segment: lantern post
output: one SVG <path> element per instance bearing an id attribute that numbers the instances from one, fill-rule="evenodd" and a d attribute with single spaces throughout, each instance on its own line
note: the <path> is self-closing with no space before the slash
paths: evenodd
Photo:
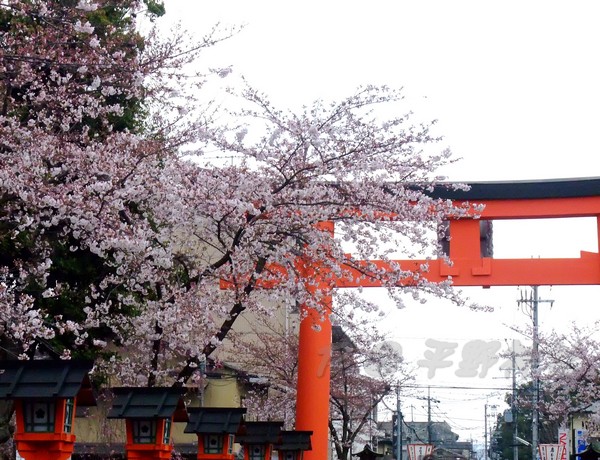
<path id="1" fill-rule="evenodd" d="M 283 422 L 265 422 L 257 421 L 255 422 L 245 422 L 236 436 L 236 442 L 242 444 L 243 448 L 244 460 L 270 460 L 274 449 L 274 445 L 280 442 L 281 438 L 280 435 Z"/>
<path id="2" fill-rule="evenodd" d="M 246 412 L 245 408 L 194 407 L 193 407 L 187 409 L 189 420 L 184 430 L 185 433 L 196 433 L 198 437 L 198 449 L 197 460 L 233 460 L 235 456 L 234 448 L 235 436 L 243 422 L 243 417 Z"/>
<path id="3" fill-rule="evenodd" d="M 121 387 L 111 389 L 115 397 L 107 418 L 121 418 L 126 420 L 127 441 L 125 447 L 126 455 L 128 460 L 157 460 L 170 459 L 173 447 L 171 441 L 171 426 L 173 422 L 182 422 L 188 420 L 183 399 L 185 388 L 177 387 Z"/>
<path id="4" fill-rule="evenodd" d="M 312 431 L 281 431 L 279 442 L 274 447 L 278 452 L 278 460 L 302 460 L 304 456 L 304 452 L 311 449 L 311 439 Z"/>

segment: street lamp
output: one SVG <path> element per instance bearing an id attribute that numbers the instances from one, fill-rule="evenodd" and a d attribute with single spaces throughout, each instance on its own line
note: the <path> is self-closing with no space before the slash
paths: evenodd
<path id="1" fill-rule="evenodd" d="M 487 459 L 491 457 L 488 451 L 488 406 L 492 411 L 491 417 L 495 415 L 495 411 L 497 407 L 496 405 L 489 405 L 486 403 L 484 407 L 484 428 L 485 432 L 484 433 L 484 459 Z M 491 443 L 491 425 L 490 427 L 490 445 Z"/>
<path id="2" fill-rule="evenodd" d="M 18 454 L 26 460 L 66 460 L 70 458 L 74 449 L 75 437 L 73 433 L 73 422 L 76 406 L 86 406 L 95 405 L 95 399 L 92 393 L 88 374 L 94 364 L 90 361 L 62 360 L 32 360 L 28 361 L 0 361 L 0 399 L 11 399 L 15 401 L 16 429 L 14 437 Z"/>

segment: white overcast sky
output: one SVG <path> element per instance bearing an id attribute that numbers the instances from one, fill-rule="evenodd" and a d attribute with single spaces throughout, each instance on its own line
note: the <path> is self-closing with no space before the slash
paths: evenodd
<path id="1" fill-rule="evenodd" d="M 239 34 L 206 53 L 206 64 L 215 67 L 231 66 L 235 75 L 244 77 L 282 107 L 299 107 L 318 98 L 328 99 L 346 97 L 359 85 L 374 83 L 404 88 L 408 108 L 426 119 L 439 119 L 436 133 L 444 135 L 444 143 L 462 160 L 446 172 L 451 180 L 483 181 L 599 177 L 600 125 L 600 5 L 599 1 L 457 1 L 340 1 L 336 0 L 274 1 L 223 0 L 208 2 L 197 0 L 166 0 L 167 19 L 177 21 L 200 37 L 215 23 L 246 26 Z M 461 347 L 472 339 L 504 341 L 513 337 L 505 325 L 525 323 L 527 318 L 516 306 L 520 288 L 472 289 L 472 295 L 498 307 L 493 314 L 458 311 L 455 307 L 434 305 L 391 312 L 387 322 L 394 324 L 394 339 L 401 343 L 408 357 L 422 359 L 427 338 L 459 343 L 452 367 L 437 372 L 435 380 L 420 372 L 419 383 L 432 386 L 432 396 L 440 400 L 434 411 L 434 421 L 445 417 L 463 439 L 483 439 L 484 405 L 502 401 L 504 395 L 495 391 L 439 389 L 435 386 L 498 387 L 510 385 L 498 368 L 485 378 L 456 378 Z M 537 227 L 496 227 L 496 257 L 577 257 L 579 250 L 598 251 L 596 223 L 588 220 L 557 225 L 540 222 Z M 573 319 L 586 323 L 599 318 L 596 287 L 540 288 L 541 298 L 556 300 L 552 309 L 543 303 L 539 312 L 542 328 L 560 327 Z M 424 421 L 424 401 L 406 401 L 405 416 Z"/>

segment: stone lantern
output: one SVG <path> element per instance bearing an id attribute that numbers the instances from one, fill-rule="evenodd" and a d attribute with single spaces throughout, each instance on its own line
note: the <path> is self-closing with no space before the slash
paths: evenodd
<path id="1" fill-rule="evenodd" d="M 111 408 L 108 414 L 107 418 L 122 418 L 126 420 L 126 427 L 127 441 L 125 447 L 127 459 L 151 460 L 170 459 L 172 450 L 171 437 L 171 427 L 173 422 L 182 422 L 188 420 L 183 399 L 185 388 L 177 387 L 122 387 L 111 389 L 115 397 Z"/>
<path id="2" fill-rule="evenodd" d="M 246 408 L 193 407 L 187 409 L 189 420 L 184 431 L 186 433 L 196 433 L 198 437 L 198 460 L 233 460 L 235 456 L 233 449 L 235 440 L 235 436 L 243 422 L 243 417 L 246 412 Z"/>
<path id="3" fill-rule="evenodd" d="M 271 460 L 274 445 L 280 441 L 280 435 L 283 422 L 245 422 L 234 439 L 243 446 L 244 460 Z"/>
<path id="4" fill-rule="evenodd" d="M 95 405 L 88 374 L 94 363 L 90 361 L 60 360 L 31 360 L 27 361 L 0 361 L 0 399 L 10 399 L 14 401 L 16 418 L 16 430 L 14 437 L 18 454 L 26 460 L 67 460 L 72 456 L 75 440 L 73 425 L 76 407 Z"/>
<path id="5" fill-rule="evenodd" d="M 278 451 L 278 460 L 302 460 L 304 452 L 311 449 L 311 439 L 312 431 L 281 431 L 279 442 L 275 444 L 274 448 Z"/>

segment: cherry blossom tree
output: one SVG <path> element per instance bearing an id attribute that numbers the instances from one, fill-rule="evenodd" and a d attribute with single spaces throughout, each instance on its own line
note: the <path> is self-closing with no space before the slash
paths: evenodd
<path id="1" fill-rule="evenodd" d="M 373 316 L 365 316 L 359 321 L 337 316 L 341 312 L 351 310 L 337 305 L 332 340 L 329 432 L 338 460 L 348 460 L 357 447 L 371 442 L 370 435 L 375 429 L 373 416 L 382 400 L 394 386 L 407 384 L 413 378 L 399 350 L 388 345 Z M 244 315 L 241 319 L 245 326 L 234 330 L 228 337 L 231 342 L 219 356 L 228 363 L 233 363 L 244 371 L 244 375 L 253 375 L 254 386 L 248 384 L 243 406 L 248 407 L 248 416 L 260 420 L 283 420 L 289 430 L 294 427 L 298 356 L 298 340 L 297 331 L 299 316 L 294 310 L 282 316 Z"/>
<path id="2" fill-rule="evenodd" d="M 514 450 L 514 440 L 513 438 L 515 430 L 514 424 L 517 423 L 517 434 L 523 439 L 528 440 L 532 438 L 532 406 L 531 402 L 532 396 L 532 382 L 530 381 L 516 387 L 516 391 L 518 395 L 516 411 L 512 414 L 512 419 L 507 422 L 505 414 L 498 414 L 493 433 L 491 437 L 490 451 L 494 452 L 506 458 L 511 458 Z M 540 406 L 538 414 L 539 418 L 538 431 L 538 440 L 540 444 L 549 444 L 556 443 L 558 431 L 561 425 L 557 419 L 544 411 L 544 406 Z M 530 460 L 532 457 L 532 450 L 523 445 L 519 451 L 519 458 L 523 460 Z M 506 400 L 507 405 L 511 405 L 511 395 L 507 395 Z M 550 395 L 546 394 L 542 398 L 547 400 Z"/>
<path id="3" fill-rule="evenodd" d="M 218 359 L 239 369 L 247 376 L 243 403 L 247 410 L 247 419 L 284 421 L 285 429 L 293 429 L 295 421 L 295 410 L 298 357 L 298 312 L 286 312 L 282 308 L 283 315 L 245 314 L 241 315 L 235 328 L 230 331 L 227 337 L 228 343 L 217 352 Z"/>
<path id="4" fill-rule="evenodd" d="M 398 246 L 414 252 L 435 245 L 429 236 L 449 214 L 457 217 L 468 211 L 426 193 L 441 179 L 434 171 L 450 161 L 450 152 L 438 148 L 431 124 L 414 124 L 399 92 L 388 88 L 366 86 L 339 102 L 317 101 L 298 114 L 275 106 L 267 96 L 246 85 L 231 91 L 239 99 L 228 108 L 211 105 L 201 89 L 210 75 L 198 74 L 191 65 L 204 49 L 228 35 L 227 31 L 191 42 L 184 31 L 175 31 L 165 39 L 152 28 L 140 36 L 136 22 L 140 12 L 157 3 L 132 0 L 82 0 L 76 1 L 4 0 L 0 5 L 2 29 L 0 70 L 0 324 L 2 336 L 21 358 L 32 357 L 41 342 L 62 357 L 98 355 L 96 372 L 115 377 L 120 384 L 184 384 L 194 377 L 201 362 L 217 348 L 243 310 L 267 311 L 290 299 L 320 309 L 321 292 L 306 284 L 298 261 L 316 268 L 327 282 L 356 273 L 382 281 L 394 297 L 399 283 L 416 296 L 423 290 L 460 301 L 448 282 L 436 284 L 398 266 L 386 271 L 360 260 L 375 257 L 390 260 Z M 318 225 L 321 221 L 335 221 L 337 239 Z M 214 164 L 214 152 L 234 159 L 226 164 Z M 377 309 L 375 305 L 357 300 L 356 308 Z M 256 296 L 259 286 L 277 286 Z M 229 289 L 219 289 L 223 278 L 229 281 Z M 215 79 L 228 74 L 217 70 Z"/>
<path id="5" fill-rule="evenodd" d="M 600 420 L 600 415 L 597 404 L 600 399 L 600 376 L 598 372 L 597 364 L 600 357 L 600 343 L 598 339 L 598 323 L 585 326 L 578 326 L 573 323 L 568 332 L 558 332 L 554 331 L 540 336 L 540 358 L 539 375 L 543 396 L 541 409 L 554 419 L 565 423 L 570 415 L 577 412 L 588 412 L 591 416 L 591 422 L 597 424 Z"/>
<path id="6" fill-rule="evenodd" d="M 172 36 L 169 42 L 161 42 L 151 31 L 145 39 L 136 32 L 135 16 L 145 4 L 137 1 L 84 2 L 8 1 L 1 5 L 3 37 L 0 129 L 1 133 L 0 216 L 2 251 L 0 262 L 0 300 L 4 338 L 9 338 L 23 356 L 31 356 L 41 341 L 67 358 L 72 353 L 87 355 L 105 349 L 108 343 L 131 350 L 139 343 L 137 336 L 142 329 L 147 336 L 160 335 L 161 294 L 171 306 L 178 289 L 184 285 L 178 265 L 176 244 L 177 218 L 165 221 L 158 208 L 179 199 L 172 177 L 178 169 L 177 145 L 195 138 L 200 127 L 180 114 L 187 100 L 181 91 L 176 99 L 171 95 L 184 76 L 181 67 L 214 41 L 210 37 L 193 45 L 182 42 L 182 33 Z M 120 368 L 129 370 L 129 377 L 141 378 L 132 361 L 121 361 Z M 137 363 L 137 370 L 148 368 L 148 363 Z M 150 383 L 156 379 L 152 371 L 148 377 Z"/>
<path id="7" fill-rule="evenodd" d="M 587 423 L 588 427 L 596 427 L 600 421 L 598 401 L 600 397 L 600 380 L 596 364 L 600 355 L 600 344 L 598 340 L 599 322 L 594 322 L 584 326 L 573 323 L 564 331 L 538 332 L 538 352 L 537 367 L 532 368 L 532 347 L 526 347 L 517 355 L 522 362 L 522 366 L 517 366 L 520 374 L 525 380 L 517 389 L 514 401 L 519 415 L 530 414 L 535 406 L 539 417 L 541 439 L 550 442 L 555 435 L 557 427 L 568 423 L 574 414 L 587 414 L 589 418 Z M 516 332 L 529 337 L 533 336 L 533 327 L 523 328 L 515 328 Z M 533 383 L 539 380 L 538 401 L 534 401 Z"/>

